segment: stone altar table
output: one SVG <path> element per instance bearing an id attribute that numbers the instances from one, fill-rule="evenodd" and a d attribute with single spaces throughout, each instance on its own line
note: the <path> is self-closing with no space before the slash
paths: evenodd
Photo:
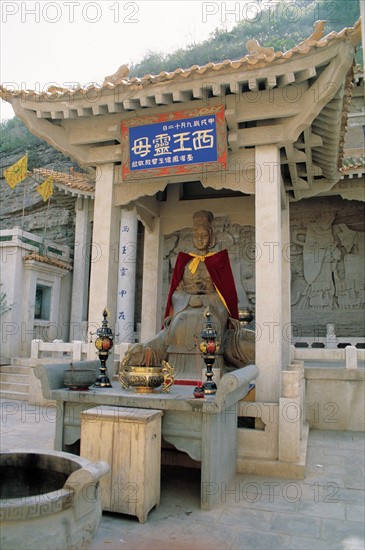
<path id="1" fill-rule="evenodd" d="M 250 365 L 223 376 L 218 385 L 217 393 L 212 398 L 196 399 L 192 397 L 193 386 L 173 385 L 169 393 L 138 394 L 122 388 L 119 382 L 112 381 L 112 388 L 91 388 L 87 391 L 71 391 L 63 386 L 64 371 L 68 368 L 67 364 L 38 365 L 35 369 L 36 376 L 41 380 L 42 392 L 45 398 L 56 401 L 57 407 L 55 450 L 72 452 L 72 446 L 80 439 L 81 425 L 81 411 L 100 405 L 108 405 L 132 408 L 160 410 L 164 412 L 162 419 L 162 438 L 181 451 L 185 452 L 193 459 L 201 462 L 201 506 L 205 511 L 213 508 L 236 473 L 237 449 L 237 404 L 248 392 L 250 383 L 257 378 L 258 370 L 255 365 Z M 83 361 L 74 364 L 75 368 L 94 368 L 97 376 L 99 361 Z"/>

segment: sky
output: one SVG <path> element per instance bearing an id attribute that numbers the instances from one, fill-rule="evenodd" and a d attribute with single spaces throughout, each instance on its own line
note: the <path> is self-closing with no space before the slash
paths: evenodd
<path id="1" fill-rule="evenodd" d="M 9 1 L 1 0 L 1 38 L 0 83 L 12 89 L 27 89 L 45 91 L 49 85 L 70 86 L 75 82 L 85 86 L 92 82 L 102 83 L 106 75 L 111 75 L 122 65 L 140 61 L 148 50 L 170 52 L 193 43 L 198 43 L 208 38 L 210 33 L 217 27 L 229 30 L 243 17 L 248 18 L 257 16 L 260 0 L 227 1 L 173 0 L 139 0 L 133 1 L 107 0 Z M 10 105 L 1 100 L 1 119 L 5 120 L 15 115 Z M 251 4 L 253 16 L 247 11 L 247 4 Z"/>

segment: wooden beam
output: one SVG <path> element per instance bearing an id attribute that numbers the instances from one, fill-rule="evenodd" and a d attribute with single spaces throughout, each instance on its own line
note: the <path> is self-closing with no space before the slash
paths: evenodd
<path id="1" fill-rule="evenodd" d="M 139 100 L 135 99 L 127 99 L 122 102 L 124 110 L 135 110 L 139 109 L 140 105 L 140 104 Z"/>
<path id="2" fill-rule="evenodd" d="M 155 96 L 155 100 L 157 105 L 167 105 L 172 103 L 172 94 L 164 93 L 156 93 Z"/>
<path id="3" fill-rule="evenodd" d="M 316 180 L 315 184 L 312 189 L 306 189 L 308 190 L 303 189 L 298 191 L 296 198 L 298 200 L 305 198 L 309 198 L 313 196 L 317 196 L 322 193 L 325 193 L 331 190 L 336 183 L 337 182 L 330 179 L 324 178 L 321 180 Z"/>
<path id="4" fill-rule="evenodd" d="M 72 145 L 82 145 L 103 142 L 121 138 L 120 114 L 111 115 L 79 119 L 76 121 L 63 121 L 62 125 L 65 129 Z"/>
<path id="5" fill-rule="evenodd" d="M 14 98 L 12 105 L 15 113 L 24 123 L 33 134 L 42 139 L 65 155 L 70 156 L 82 165 L 88 157 L 88 148 L 84 146 L 75 146 L 70 144 L 65 129 L 61 126 L 56 125 L 47 120 L 38 118 L 35 112 L 23 108 L 20 98 Z"/>
<path id="6" fill-rule="evenodd" d="M 294 162 L 298 163 L 307 161 L 307 156 L 305 152 L 301 151 L 298 150 L 294 148 L 292 152 L 292 156 L 290 161 L 287 157 L 286 152 L 286 147 L 284 147 L 284 155 L 282 152 L 281 157 L 281 164 L 287 164 L 288 162 Z"/>
<path id="7" fill-rule="evenodd" d="M 239 151 L 240 147 L 238 135 L 238 131 L 232 131 L 228 132 L 228 138 L 227 138 L 229 146 L 234 153 Z"/>
<path id="8" fill-rule="evenodd" d="M 315 133 L 312 131 L 310 134 L 309 140 L 309 145 L 312 147 L 318 147 L 322 146 L 323 142 L 323 138 L 319 135 Z M 307 145 L 304 143 L 295 142 L 293 146 L 297 149 L 304 149 Z"/>
<path id="9" fill-rule="evenodd" d="M 254 92 L 258 91 L 259 86 L 258 85 L 257 79 L 252 77 L 253 78 L 249 78 L 248 83 L 248 84 L 250 91 Z"/>
<path id="10" fill-rule="evenodd" d="M 172 93 L 172 97 L 174 102 L 186 102 L 190 101 L 192 97 L 192 93 L 190 90 L 188 91 L 174 90 Z"/>
<path id="11" fill-rule="evenodd" d="M 227 125 L 230 130 L 237 129 L 238 127 L 238 123 L 235 109 L 233 108 L 229 108 L 225 110 L 225 117 Z"/>
<path id="12" fill-rule="evenodd" d="M 309 85 L 305 82 L 295 87 L 296 98 L 288 90 L 279 89 L 250 91 L 243 94 L 237 95 L 226 96 L 225 100 L 226 104 L 226 109 L 234 111 L 237 122 L 270 119 L 286 117 L 297 115 L 301 112 L 305 94 Z"/>
<path id="13" fill-rule="evenodd" d="M 230 89 L 231 93 L 236 94 L 237 94 L 241 93 L 242 87 L 242 85 L 238 82 L 232 82 L 230 85 Z"/>
<path id="14" fill-rule="evenodd" d="M 296 141 L 301 132 L 307 127 L 311 125 L 314 120 L 325 106 L 329 104 L 338 91 L 338 89 L 343 83 L 348 71 L 352 65 L 353 59 L 353 50 L 346 43 L 341 43 L 339 53 L 341 56 L 341 63 L 338 63 L 338 57 L 334 58 L 316 81 L 308 90 L 305 95 L 302 112 L 291 119 L 286 124 L 286 132 L 287 138 L 291 141 Z"/>
<path id="15" fill-rule="evenodd" d="M 266 87 L 270 90 L 271 89 L 275 88 L 277 85 L 277 80 L 275 75 L 269 75 L 266 79 L 267 83 Z"/>
<path id="16" fill-rule="evenodd" d="M 157 105 L 154 97 L 146 96 L 145 97 L 141 97 L 140 100 L 141 107 L 145 107 L 152 108 L 156 106 Z"/>
<path id="17" fill-rule="evenodd" d="M 295 76 L 294 72 L 287 72 L 287 73 L 279 77 L 278 82 L 278 87 L 281 88 L 286 86 L 295 82 Z"/>
<path id="18" fill-rule="evenodd" d="M 279 143 L 286 141 L 286 137 L 283 126 L 278 124 L 279 125 L 270 125 L 244 129 L 240 129 L 237 131 L 238 137 L 238 143 L 240 148 L 259 145 Z"/>
<path id="19" fill-rule="evenodd" d="M 296 80 L 297 83 L 314 78 L 317 74 L 316 67 L 312 66 L 308 68 L 298 72 L 295 74 Z"/>
<path id="20" fill-rule="evenodd" d="M 98 164 L 104 164 L 114 162 L 121 162 L 122 158 L 122 150 L 120 146 L 112 145 L 107 146 L 97 147 L 89 147 L 87 160 L 85 164 L 89 164 L 93 165 Z"/>

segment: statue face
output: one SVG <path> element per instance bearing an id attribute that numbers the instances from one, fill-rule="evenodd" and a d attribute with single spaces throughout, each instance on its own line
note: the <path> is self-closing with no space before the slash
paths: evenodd
<path id="1" fill-rule="evenodd" d="M 211 237 L 209 229 L 203 226 L 200 226 L 193 229 L 193 243 L 197 250 L 201 251 L 205 251 L 209 249 L 210 241 L 211 241 Z"/>

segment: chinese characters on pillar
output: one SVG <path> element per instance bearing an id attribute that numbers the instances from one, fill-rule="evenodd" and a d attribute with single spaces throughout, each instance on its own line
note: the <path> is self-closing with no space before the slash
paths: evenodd
<path id="1" fill-rule="evenodd" d="M 133 211 L 122 210 L 121 215 L 119 251 L 118 278 L 117 315 L 118 334 L 121 342 L 135 342 L 134 321 L 135 282 L 136 274 L 137 229 L 138 221 Z"/>
<path id="2" fill-rule="evenodd" d="M 178 112 L 127 120 L 122 122 L 123 164 L 123 179 L 132 179 L 136 177 L 151 177 L 204 171 L 208 166 L 210 170 L 226 168 L 226 132 L 223 106 L 211 107 Z"/>
<path id="3" fill-rule="evenodd" d="M 128 268 L 123 266 L 119 268 L 120 279 L 121 277 L 120 284 L 121 288 L 118 292 L 119 297 L 118 304 L 123 305 L 123 298 L 127 295 L 128 291 L 122 287 L 128 284 L 125 280 L 127 276 Z M 127 246 L 122 243 L 120 250 L 121 257 L 127 254 Z M 120 311 L 119 309 L 118 314 L 118 320 L 124 320 L 126 319 L 124 310 Z M 129 232 L 129 227 L 125 225 L 126 231 L 123 231 L 123 227 L 121 228 L 121 232 Z"/>

